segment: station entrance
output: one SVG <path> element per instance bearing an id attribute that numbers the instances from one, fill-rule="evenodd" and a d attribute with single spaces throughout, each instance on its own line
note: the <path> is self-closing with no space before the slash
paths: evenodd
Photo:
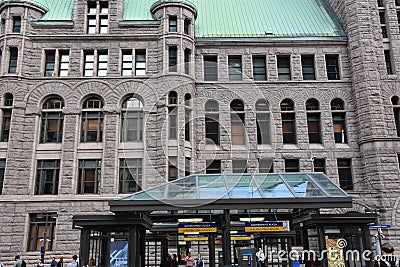
<path id="1" fill-rule="evenodd" d="M 342 239 L 352 242 L 348 248 L 368 249 L 371 245 L 368 225 L 375 222 L 375 215 L 354 213 L 344 214 L 321 214 L 321 209 L 332 208 L 350 208 L 352 204 L 351 198 L 322 173 L 300 173 L 294 174 L 216 175 L 195 175 L 186 177 L 109 203 L 113 215 L 74 216 L 74 227 L 81 229 L 80 256 L 83 266 L 90 258 L 94 258 L 98 267 L 170 267 L 166 263 L 168 256 L 176 257 L 177 265 L 184 266 L 186 254 L 190 251 L 195 259 L 200 252 L 208 267 L 235 265 L 247 267 L 256 267 L 256 253 L 260 248 L 265 254 L 265 265 L 275 267 L 296 266 L 294 260 L 303 262 L 314 260 L 301 258 L 293 259 L 289 253 L 294 249 L 301 251 L 316 251 L 316 257 L 322 251 L 332 249 L 332 243 Z M 343 262 L 343 266 L 368 266 L 369 262 L 353 263 Z M 321 261 L 324 266 L 342 266 L 331 262 L 326 258 Z M 348 247 L 341 247 L 342 254 Z"/>

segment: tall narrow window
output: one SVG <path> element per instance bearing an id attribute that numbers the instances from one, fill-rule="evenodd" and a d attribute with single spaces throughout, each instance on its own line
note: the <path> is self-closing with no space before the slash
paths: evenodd
<path id="1" fill-rule="evenodd" d="M 185 73 L 185 74 L 189 75 L 190 73 L 190 64 L 191 54 L 191 50 L 189 49 L 185 49 L 184 53 Z"/>
<path id="2" fill-rule="evenodd" d="M 108 33 L 108 12 L 109 10 L 107 1 L 88 1 L 87 18 L 87 33 L 90 34 L 104 34 Z"/>
<path id="3" fill-rule="evenodd" d="M 353 190 L 353 181 L 351 167 L 351 159 L 337 159 L 338 168 L 339 178 L 340 187 L 345 190 Z"/>
<path id="4" fill-rule="evenodd" d="M 339 67 L 339 56 L 337 55 L 327 55 L 325 56 L 326 64 L 326 68 L 327 72 L 328 80 L 340 80 Z"/>
<path id="5" fill-rule="evenodd" d="M 103 114 L 102 110 L 103 106 L 103 102 L 99 98 L 91 97 L 86 100 L 83 105 L 82 110 L 81 134 L 81 142 L 102 142 L 103 130 Z"/>
<path id="6" fill-rule="evenodd" d="M 314 55 L 302 55 L 301 58 L 302 68 L 303 80 L 315 80 L 315 66 Z"/>
<path id="7" fill-rule="evenodd" d="M 256 112 L 257 134 L 257 144 L 271 144 L 271 135 L 270 116 L 270 112 L 269 105 L 265 99 L 261 99 L 259 100 L 258 100 L 255 107 L 256 107 Z"/>
<path id="8" fill-rule="evenodd" d="M 187 157 L 185 157 L 185 176 L 187 176 L 191 175 L 191 158 Z"/>
<path id="9" fill-rule="evenodd" d="M 141 186 L 142 182 L 142 159 L 137 159 L 131 158 L 133 159 L 120 159 L 119 172 L 119 194 L 133 193 L 138 192 L 142 190 Z"/>
<path id="10" fill-rule="evenodd" d="M 79 164 L 78 171 L 79 169 L 78 178 L 78 183 L 77 194 L 98 194 L 99 186 L 101 175 L 101 160 L 79 160 Z"/>
<path id="11" fill-rule="evenodd" d="M 108 64 L 108 51 L 99 51 L 98 54 L 98 59 L 97 72 L 97 76 L 107 76 Z"/>
<path id="12" fill-rule="evenodd" d="M 175 16 L 169 16 L 169 32 L 177 32 L 177 17 Z"/>
<path id="13" fill-rule="evenodd" d="M 45 51 L 45 75 L 46 77 L 50 77 L 54 76 L 55 66 L 55 51 Z"/>
<path id="14" fill-rule="evenodd" d="M 39 160 L 37 163 L 36 181 L 35 190 L 35 195 L 57 195 L 58 193 L 59 176 L 60 170 L 60 160 Z"/>
<path id="15" fill-rule="evenodd" d="M 178 177 L 177 159 L 177 157 L 169 157 L 168 161 L 168 181 L 173 181 L 177 179 Z"/>
<path id="16" fill-rule="evenodd" d="M 266 69 L 266 57 L 264 56 L 254 56 L 252 57 L 253 65 L 253 76 L 255 81 L 263 81 L 267 80 Z"/>
<path id="17" fill-rule="evenodd" d="M 208 100 L 205 105 L 205 126 L 206 140 L 206 144 L 214 144 L 218 145 L 220 144 L 220 140 L 219 119 L 219 105 L 217 101 L 213 100 Z"/>
<path id="18" fill-rule="evenodd" d="M 395 0 L 395 4 L 396 6 L 400 6 L 400 0 Z M 382 1 L 382 0 L 379 0 L 379 1 Z M 382 4 L 383 4 L 383 3 Z M 383 5 L 382 5 L 383 6 Z"/>
<path id="19" fill-rule="evenodd" d="M 393 110 L 395 122 L 395 125 L 396 129 L 397 137 L 400 137 L 400 104 L 399 97 L 395 96 L 393 96 L 391 100 L 393 106 Z"/>
<path id="20" fill-rule="evenodd" d="M 377 0 L 378 6 L 379 7 L 384 7 L 383 0 Z M 396 0 L 396 1 L 397 1 L 398 0 Z"/>
<path id="21" fill-rule="evenodd" d="M 122 53 L 122 76 L 131 76 L 133 73 L 133 58 L 132 51 L 130 50 L 123 50 Z"/>
<path id="22" fill-rule="evenodd" d="M 381 29 L 382 38 L 388 38 L 387 26 L 386 25 L 385 11 L 386 10 L 383 9 L 379 10 L 379 13 Z"/>
<path id="23" fill-rule="evenodd" d="M 189 94 L 185 94 L 185 139 L 186 141 L 190 141 L 191 129 L 191 95 Z"/>
<path id="24" fill-rule="evenodd" d="M 41 132 L 40 143 L 61 143 L 63 134 L 63 116 L 62 109 L 64 106 L 63 101 L 59 98 L 51 98 L 45 102 L 42 109 L 41 128 Z"/>
<path id="25" fill-rule="evenodd" d="M 142 76 L 146 75 L 146 50 L 141 49 L 139 50 L 135 50 L 135 75 L 138 76 Z"/>
<path id="26" fill-rule="evenodd" d="M 314 158 L 312 164 L 313 162 L 313 170 L 311 171 L 316 172 L 321 172 L 326 174 L 326 170 L 325 159 L 323 158 Z"/>
<path id="27" fill-rule="evenodd" d="M 290 60 L 290 56 L 277 56 L 278 74 L 278 79 L 281 80 L 291 80 L 291 73 Z"/>
<path id="28" fill-rule="evenodd" d="M 221 172 L 221 160 L 213 160 L 211 161 L 207 160 L 206 163 L 206 174 L 220 174 Z"/>
<path id="29" fill-rule="evenodd" d="M 84 66 L 84 76 L 93 76 L 94 74 L 94 51 L 85 51 L 84 56 L 84 61 L 85 59 Z"/>
<path id="30" fill-rule="evenodd" d="M 244 105 L 242 101 L 237 99 L 232 101 L 230 105 L 231 111 L 231 139 L 232 145 L 244 145 L 245 143 L 245 118 Z"/>
<path id="31" fill-rule="evenodd" d="M 6 164 L 6 160 L 4 159 L 0 159 L 0 196 L 2 193 L 4 181 L 5 170 Z"/>
<path id="32" fill-rule="evenodd" d="M 48 213 L 44 214 L 30 214 L 29 234 L 28 239 L 28 243 L 27 250 L 31 252 L 36 251 L 40 251 L 43 244 L 43 240 L 45 237 L 47 241 L 45 249 L 47 251 L 52 251 L 54 243 L 55 237 L 55 229 L 57 214 L 55 213 L 53 214 Z"/>
<path id="33" fill-rule="evenodd" d="M 12 32 L 15 33 L 20 33 L 21 31 L 21 18 L 20 16 L 16 16 L 14 17 L 13 18 L 13 25 Z"/>
<path id="34" fill-rule="evenodd" d="M 4 108 L 0 111 L 2 111 L 1 130 L 0 135 L 0 141 L 2 142 L 6 142 L 9 140 L 10 132 L 11 121 L 12 115 L 13 99 L 13 95 L 7 92 L 4 96 Z"/>
<path id="35" fill-rule="evenodd" d="M 209 56 L 204 56 L 204 80 L 207 81 L 218 81 L 218 57 L 215 55 L 211 55 Z"/>
<path id="36" fill-rule="evenodd" d="M 169 71 L 172 72 L 177 72 L 177 47 L 175 46 L 170 46 L 169 49 Z"/>
<path id="37" fill-rule="evenodd" d="M 259 162 L 259 173 L 273 173 L 273 160 L 272 158 L 266 159 L 260 159 Z"/>
<path id="38" fill-rule="evenodd" d="M 247 160 L 232 160 L 232 173 L 247 173 Z"/>
<path id="39" fill-rule="evenodd" d="M 308 135 L 309 139 L 309 143 L 320 143 L 322 142 L 321 129 L 320 121 L 319 102 L 315 99 L 308 99 L 306 103 L 307 117 Z"/>
<path id="40" fill-rule="evenodd" d="M 389 75 L 393 75 L 392 61 L 391 58 L 391 51 L 389 50 L 384 50 L 385 61 L 386 65 L 387 74 Z"/>
<path id="41" fill-rule="evenodd" d="M 190 34 L 190 30 L 191 20 L 186 18 L 184 21 L 184 34 L 188 35 Z"/>
<path id="42" fill-rule="evenodd" d="M 283 136 L 283 143 L 286 144 L 295 144 L 297 143 L 296 136 L 296 126 L 295 119 L 294 104 L 292 100 L 288 99 L 284 99 L 281 103 L 280 107 L 281 107 L 282 130 Z"/>
<path id="43" fill-rule="evenodd" d="M 177 123 L 178 123 L 177 119 L 178 113 L 177 114 L 178 109 L 177 105 L 178 97 L 176 92 L 175 91 L 171 91 L 168 96 L 168 127 L 169 139 L 174 140 L 178 139 L 177 138 L 177 127 L 178 127 Z"/>
<path id="44" fill-rule="evenodd" d="M 299 160 L 297 159 L 285 159 L 285 172 L 298 172 L 300 171 L 299 164 Z"/>
<path id="45" fill-rule="evenodd" d="M 69 68 L 69 51 L 59 51 L 59 74 L 58 72 L 59 77 L 63 77 L 68 76 Z"/>
<path id="46" fill-rule="evenodd" d="M 121 112 L 121 142 L 139 141 L 143 141 L 143 104 L 141 100 L 133 96 L 123 102 Z"/>
<path id="47" fill-rule="evenodd" d="M 18 48 L 16 47 L 10 47 L 9 50 L 10 54 L 9 61 L 9 66 L 8 73 L 12 74 L 16 74 L 17 72 L 18 53 Z"/>
<path id="48" fill-rule="evenodd" d="M 331 101 L 331 104 L 332 116 L 334 135 L 335 143 L 347 143 L 346 121 L 346 114 L 344 110 L 344 102 L 340 99 L 335 99 Z"/>
<path id="49" fill-rule="evenodd" d="M 241 81 L 242 79 L 242 57 L 240 56 L 228 56 L 228 62 L 229 76 L 229 80 L 232 81 Z"/>
<path id="50" fill-rule="evenodd" d="M 400 32 L 400 12 L 398 9 L 397 14 L 397 21 L 399 30 Z"/>

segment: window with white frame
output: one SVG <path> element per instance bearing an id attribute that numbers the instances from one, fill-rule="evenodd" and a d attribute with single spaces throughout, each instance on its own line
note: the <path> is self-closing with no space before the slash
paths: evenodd
<path id="1" fill-rule="evenodd" d="M 109 9 L 108 2 L 106 1 L 88 1 L 87 4 L 87 33 L 90 34 L 104 34 L 108 33 L 108 29 L 109 17 L 108 18 Z"/>
<path id="2" fill-rule="evenodd" d="M 103 105 L 102 100 L 96 97 L 89 97 L 84 103 L 82 108 L 81 125 L 81 142 L 87 143 L 88 142 L 102 142 L 103 130 L 103 122 L 104 116 L 102 111 Z"/>
<path id="3" fill-rule="evenodd" d="M 94 160 L 79 160 L 78 171 L 78 183 L 77 194 L 98 194 L 101 175 L 101 160 Z"/>
<path id="4" fill-rule="evenodd" d="M 63 134 L 63 116 L 62 109 L 64 105 L 63 101 L 57 97 L 52 97 L 43 104 L 41 120 L 41 130 L 40 143 L 61 143 Z"/>
<path id="5" fill-rule="evenodd" d="M 231 111 L 231 139 L 232 145 L 244 145 L 246 141 L 245 130 L 245 117 L 244 106 L 243 101 L 237 99 L 232 101 L 230 105 Z"/>
<path id="6" fill-rule="evenodd" d="M 127 159 L 120 159 L 119 172 L 119 194 L 133 193 L 138 192 L 142 190 L 141 186 L 142 184 L 142 159 L 138 158 L 131 158 Z"/>
<path id="7" fill-rule="evenodd" d="M 58 193 L 59 178 L 60 170 L 60 160 L 37 160 L 37 166 L 35 190 L 35 195 L 57 195 Z"/>
<path id="8" fill-rule="evenodd" d="M 143 141 L 143 104 L 141 100 L 135 96 L 131 96 L 131 97 L 125 100 L 122 105 L 121 114 L 121 142 L 126 142 L 137 141 L 135 142 Z"/>
<path id="9" fill-rule="evenodd" d="M 84 51 L 84 76 L 107 76 L 108 66 L 108 51 L 106 50 L 91 50 L 89 51 Z"/>

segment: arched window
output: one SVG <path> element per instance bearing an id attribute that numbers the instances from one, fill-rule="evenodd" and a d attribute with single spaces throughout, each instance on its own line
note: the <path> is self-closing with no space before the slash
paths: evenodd
<path id="1" fill-rule="evenodd" d="M 232 145 L 244 145 L 245 143 L 245 118 L 244 105 L 242 101 L 237 99 L 232 101 L 230 105 L 231 111 L 231 139 Z"/>
<path id="2" fill-rule="evenodd" d="M 178 124 L 177 126 L 178 120 L 178 106 L 177 108 L 178 101 L 178 97 L 177 92 L 173 91 L 171 91 L 168 95 L 168 138 L 172 140 L 176 140 L 177 138 L 177 134 Z"/>
<path id="3" fill-rule="evenodd" d="M 1 126 L 0 141 L 5 142 L 7 142 L 9 138 L 11 122 L 12 113 L 13 101 L 13 95 L 10 93 L 6 93 L 4 96 L 4 107 L 1 111 L 2 115 Z"/>
<path id="4" fill-rule="evenodd" d="M 42 107 L 41 126 L 41 132 L 40 143 L 62 143 L 63 127 L 63 116 L 62 109 L 64 105 L 63 101 L 58 97 L 52 97 L 45 102 Z"/>
<path id="5" fill-rule="evenodd" d="M 121 142 L 138 141 L 143 141 L 143 104 L 141 100 L 134 96 L 132 96 L 124 101 L 122 104 L 121 115 Z"/>
<path id="6" fill-rule="evenodd" d="M 208 100 L 205 105 L 205 124 L 206 140 L 206 144 L 214 144 L 218 145 L 220 144 L 220 140 L 219 119 L 219 105 L 217 101 L 213 100 Z"/>
<path id="7" fill-rule="evenodd" d="M 335 143 L 347 143 L 346 119 L 346 113 L 344 110 L 344 104 L 343 100 L 336 98 L 331 101 L 332 120 L 333 124 L 334 135 Z"/>
<path id="8" fill-rule="evenodd" d="M 188 92 L 186 95 L 185 93 L 185 139 L 186 141 L 190 141 L 191 127 L 191 113 L 192 111 L 190 107 L 191 107 L 191 96 Z"/>
<path id="9" fill-rule="evenodd" d="M 280 103 L 281 113 L 282 124 L 283 142 L 285 144 L 295 144 L 297 143 L 296 136 L 296 125 L 295 121 L 294 102 L 290 99 L 285 99 Z"/>
<path id="10" fill-rule="evenodd" d="M 265 99 L 261 99 L 256 102 L 255 108 L 256 110 L 257 135 L 257 143 L 260 144 L 271 144 L 271 136 L 270 115 L 270 110 L 269 105 Z"/>
<path id="11" fill-rule="evenodd" d="M 391 99 L 392 104 L 393 106 L 393 110 L 395 122 L 396 131 L 397 135 L 397 137 L 400 137 L 400 108 L 399 97 L 397 96 L 393 96 Z"/>
<path id="12" fill-rule="evenodd" d="M 84 101 L 82 108 L 82 112 L 81 135 L 81 142 L 102 142 L 103 130 L 103 124 L 104 116 L 102 111 L 103 103 L 101 99 L 97 97 L 91 97 Z"/>
<path id="13" fill-rule="evenodd" d="M 315 99 L 308 99 L 306 103 L 307 117 L 308 135 L 309 139 L 309 143 L 322 143 L 321 128 L 320 119 L 319 102 Z"/>

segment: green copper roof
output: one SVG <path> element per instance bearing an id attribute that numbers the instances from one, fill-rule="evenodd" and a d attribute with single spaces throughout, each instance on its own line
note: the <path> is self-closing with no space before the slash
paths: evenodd
<path id="1" fill-rule="evenodd" d="M 189 1 L 181 1 L 192 3 L 196 8 L 198 12 L 198 17 L 196 23 L 196 37 L 267 37 L 342 37 L 346 36 L 338 19 L 329 6 L 322 0 L 193 0 Z M 148 20 L 152 19 L 149 9 L 157 1 L 153 0 L 124 0 L 124 9 L 123 20 Z"/>

